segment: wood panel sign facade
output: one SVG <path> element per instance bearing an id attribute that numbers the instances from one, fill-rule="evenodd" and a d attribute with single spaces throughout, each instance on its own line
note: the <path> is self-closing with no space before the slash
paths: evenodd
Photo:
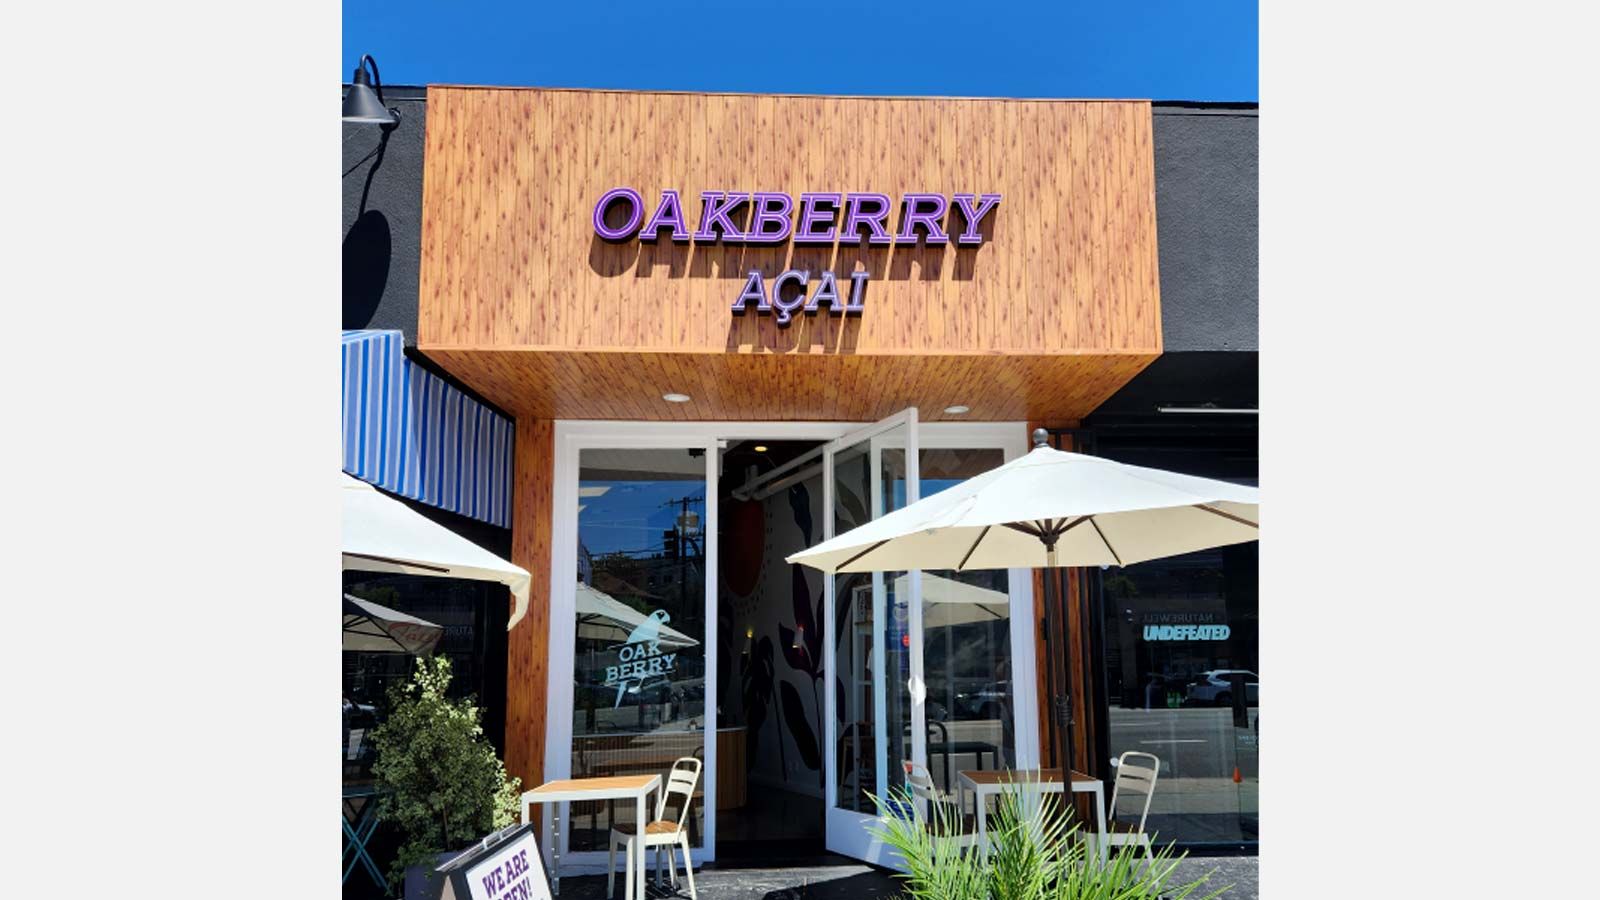
<path id="1" fill-rule="evenodd" d="M 889 784 L 906 759 L 927 764 L 944 791 L 960 769 L 1091 762 L 1080 731 L 1073 760 L 1053 759 L 1040 729 L 1065 685 L 1040 678 L 1037 591 L 1025 570 L 852 580 L 790 570 L 783 556 L 1025 453 L 1033 424 L 1069 425 L 1092 411 L 1162 353 L 1151 106 L 1148 102 L 716 95 L 431 86 L 427 99 L 417 349 L 515 418 L 512 558 L 535 575 L 529 611 L 507 639 L 506 767 L 531 786 L 547 779 L 665 771 L 691 757 L 704 765 L 691 831 L 697 858 L 715 858 L 721 818 L 737 815 L 734 839 L 755 839 L 763 820 L 746 802 L 788 795 L 834 851 L 881 862 L 865 839 L 873 786 Z M 574 866 L 602 863 L 614 809 L 577 807 L 560 839 Z"/>
<path id="2" fill-rule="evenodd" d="M 1162 351 L 1149 102 L 802 97 L 432 87 L 428 96 L 418 342 L 420 348 L 505 410 L 538 418 L 870 420 L 912 404 L 933 416 L 958 403 L 979 420 L 1073 419 L 1094 408 Z M 686 404 L 661 403 L 668 392 L 690 396 Z"/>

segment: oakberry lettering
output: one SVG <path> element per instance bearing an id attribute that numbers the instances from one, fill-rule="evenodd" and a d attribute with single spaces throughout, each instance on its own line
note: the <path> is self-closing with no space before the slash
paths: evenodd
<path id="1" fill-rule="evenodd" d="M 926 243 L 930 245 L 948 245 L 952 229 L 959 224 L 958 247 L 982 243 L 981 225 L 1000 205 L 1001 194 L 951 194 L 906 192 L 897 207 L 889 195 L 871 192 L 824 192 L 799 194 L 798 202 L 785 192 L 708 190 L 701 192 L 698 226 L 691 234 L 678 190 L 664 190 L 647 212 L 645 198 L 632 187 L 616 187 L 602 194 L 593 208 L 594 232 L 607 241 L 624 241 L 637 236 L 640 241 L 655 242 L 664 229 L 674 242 L 776 244 L 791 240 L 803 244 L 833 243 L 877 245 Z"/>
<path id="2" fill-rule="evenodd" d="M 909 192 L 902 195 L 897 209 L 890 195 L 870 192 L 807 192 L 796 199 L 784 192 L 701 191 L 698 225 L 691 233 L 683 199 L 677 190 L 663 190 L 655 203 L 648 205 L 643 195 L 631 187 L 616 187 L 602 194 L 592 210 L 594 232 L 605 241 L 657 243 L 664 231 L 673 243 L 775 245 L 790 241 L 798 245 L 914 245 L 920 241 L 931 246 L 949 246 L 953 234 L 957 248 L 969 248 L 983 243 L 982 222 L 993 214 L 1001 201 L 1001 194 L 951 194 Z M 751 271 L 730 309 L 739 316 L 753 309 L 759 314 L 772 314 L 780 327 L 789 325 L 798 311 L 812 317 L 824 306 L 834 317 L 862 314 L 868 272 L 851 271 L 848 300 L 842 298 L 836 274 L 795 268 L 780 273 L 769 283 L 760 271 Z"/>

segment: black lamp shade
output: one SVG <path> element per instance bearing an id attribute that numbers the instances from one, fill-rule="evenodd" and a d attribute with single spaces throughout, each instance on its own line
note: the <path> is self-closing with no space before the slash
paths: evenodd
<path id="1" fill-rule="evenodd" d="M 342 119 L 346 122 L 392 125 L 398 120 L 385 106 L 372 85 L 366 69 L 366 57 L 354 72 L 351 86 L 343 101 Z"/>
<path id="2" fill-rule="evenodd" d="M 354 83 L 344 98 L 342 117 L 345 122 L 381 124 L 394 124 L 394 116 L 383 105 L 372 88 L 368 84 Z"/>

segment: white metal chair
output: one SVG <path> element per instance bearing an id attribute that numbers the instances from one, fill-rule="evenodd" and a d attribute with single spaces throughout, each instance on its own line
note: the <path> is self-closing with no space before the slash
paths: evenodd
<path id="1" fill-rule="evenodd" d="M 691 898 L 697 898 L 687 825 L 702 766 L 701 759 L 685 757 L 675 761 L 659 800 L 654 820 L 643 825 L 644 850 L 657 848 L 657 870 L 661 849 L 666 848 L 670 879 L 676 884 L 676 867 L 672 860 L 672 848 L 681 850 Z M 610 862 L 608 866 L 607 897 L 612 896 L 615 882 L 615 859 L 618 848 L 626 853 L 625 897 L 635 897 L 635 878 L 645 878 L 645 872 L 635 870 L 635 842 L 638 838 L 639 823 L 613 824 L 610 834 Z M 666 819 L 669 800 L 674 794 L 682 796 L 682 807 L 676 822 Z"/>
<path id="2" fill-rule="evenodd" d="M 958 848 L 967 848 L 975 846 L 977 842 L 976 818 L 967 814 L 960 804 L 939 790 L 927 768 L 910 760 L 902 760 L 906 783 L 913 797 L 926 803 L 927 808 L 923 816 L 926 827 L 933 833 L 935 826 L 935 817 L 942 819 L 946 830 L 955 832 L 950 835 Z M 936 815 L 935 809 L 941 810 Z"/>
<path id="3" fill-rule="evenodd" d="M 1115 760 L 1116 774 L 1106 821 L 1107 834 L 1091 836 L 1091 852 L 1099 851 L 1093 840 L 1105 840 L 1107 847 L 1126 846 L 1143 847 L 1148 860 L 1153 860 L 1152 841 L 1144 829 L 1160 767 L 1160 759 L 1152 754 L 1129 750 Z M 1118 798 L 1125 793 L 1144 797 L 1137 823 L 1120 822 L 1116 819 Z"/>

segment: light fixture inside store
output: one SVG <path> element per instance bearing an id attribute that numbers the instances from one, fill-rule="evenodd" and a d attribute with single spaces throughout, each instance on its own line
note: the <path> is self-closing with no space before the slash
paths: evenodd
<path id="1" fill-rule="evenodd" d="M 1188 406 L 1180 406 L 1168 405 L 1158 406 L 1156 412 L 1164 414 L 1202 414 L 1225 415 L 1258 415 L 1259 410 L 1251 408 L 1226 408 L 1218 407 L 1213 404 L 1200 404 Z"/>
<path id="2" fill-rule="evenodd" d="M 944 413 L 951 416 L 964 415 L 970 412 L 970 408 L 965 405 L 953 405 L 945 408 Z"/>
<path id="3" fill-rule="evenodd" d="M 769 448 L 765 445 L 755 445 L 753 448 L 755 452 L 767 452 Z"/>
<path id="4" fill-rule="evenodd" d="M 344 122 L 374 124 L 390 127 L 397 125 L 400 119 L 399 112 L 386 107 L 381 95 L 381 83 L 375 61 L 370 55 L 362 55 L 353 75 L 351 86 L 343 99 L 342 118 Z"/>
<path id="5" fill-rule="evenodd" d="M 662 400 L 674 403 L 688 403 L 691 399 L 688 395 L 680 393 L 671 392 L 662 394 Z"/>

